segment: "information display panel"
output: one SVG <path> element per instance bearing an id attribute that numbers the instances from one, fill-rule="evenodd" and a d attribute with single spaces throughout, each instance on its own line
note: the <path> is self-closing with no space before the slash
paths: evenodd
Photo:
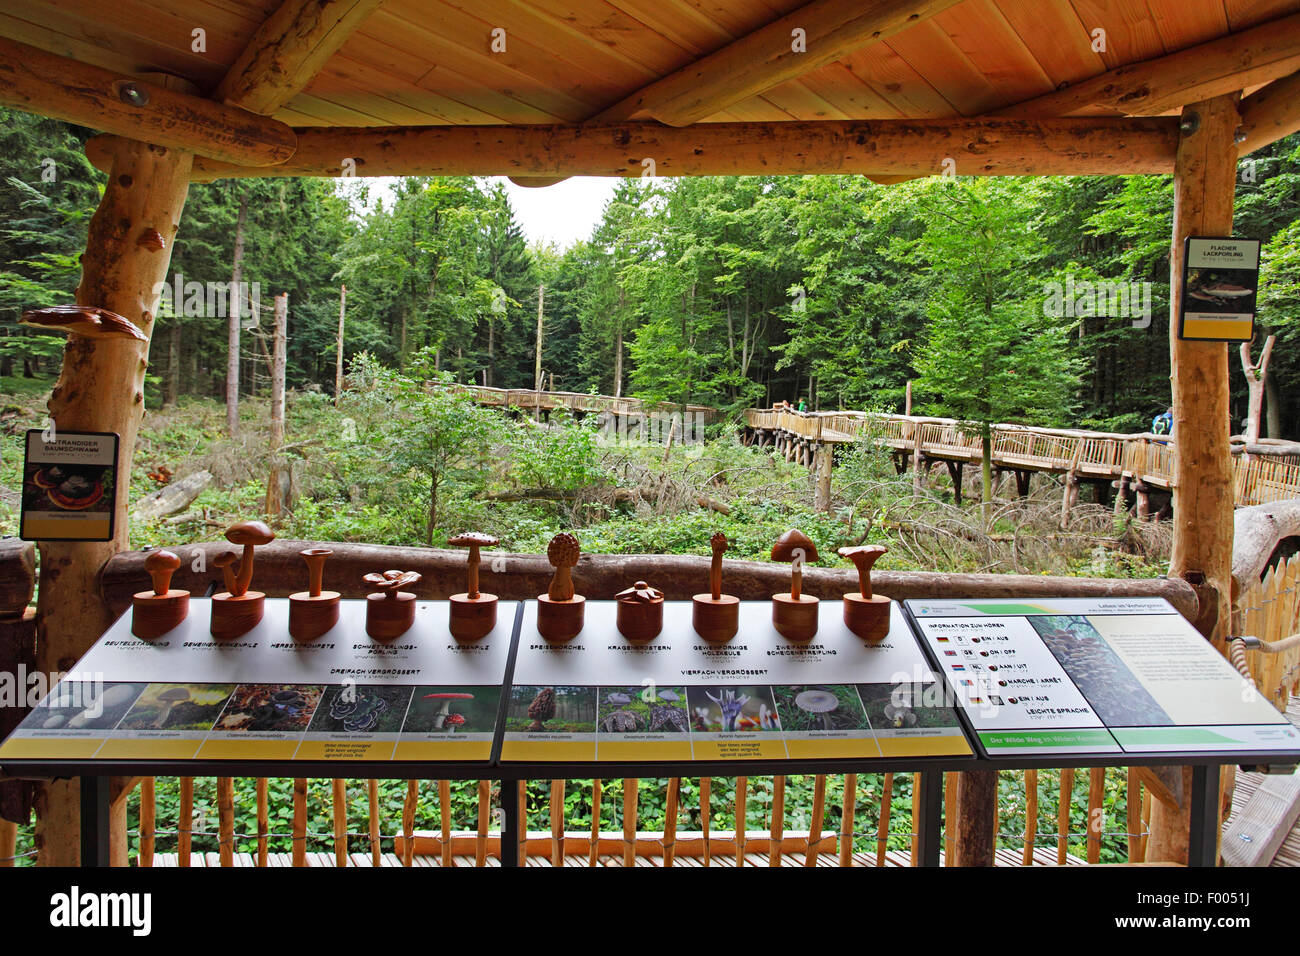
<path id="1" fill-rule="evenodd" d="M 691 602 L 666 602 L 662 633 L 647 645 L 633 645 L 617 632 L 615 602 L 587 601 L 584 630 L 568 644 L 548 644 L 537 631 L 535 602 L 525 605 L 512 683 L 506 707 L 501 758 L 502 762 L 637 762 L 748 759 L 874 759 L 973 755 L 955 713 L 896 605 L 890 635 L 877 645 L 869 645 L 844 627 L 840 600 L 821 603 L 818 634 L 806 645 L 792 643 L 774 631 L 769 602 L 741 602 L 739 632 L 728 644 L 707 644 L 693 631 Z"/>
<path id="2" fill-rule="evenodd" d="M 0 764 L 14 760 L 102 760 L 447 761 L 486 762 L 490 761 L 518 605 L 502 601 L 495 630 L 476 643 L 459 645 L 448 632 L 448 602 L 419 601 L 412 629 L 394 641 L 380 642 L 365 633 L 365 601 L 342 600 L 338 625 L 314 641 L 298 642 L 288 635 L 288 601 L 267 599 L 263 621 L 239 638 L 216 642 L 209 632 L 211 600 L 193 598 L 185 621 L 162 637 L 147 642 L 131 634 L 131 611 L 118 620 L 0 747 Z"/>
<path id="3" fill-rule="evenodd" d="M 1300 751 L 1300 733 L 1251 686 L 1165 599 L 1150 599 L 954 600 L 911 600 L 904 603 L 934 662 L 947 679 L 979 746 L 989 757 L 1049 754 L 1260 754 Z"/>

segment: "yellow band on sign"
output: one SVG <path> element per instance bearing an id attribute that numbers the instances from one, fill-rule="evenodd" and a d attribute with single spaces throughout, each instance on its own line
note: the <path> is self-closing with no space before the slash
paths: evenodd
<path id="1" fill-rule="evenodd" d="M 1235 317 L 1197 318 L 1189 315 L 1183 319 L 1182 338 L 1191 339 L 1249 341 L 1252 337 L 1255 325 L 1249 316 Z"/>
<path id="2" fill-rule="evenodd" d="M 106 514 L 73 519 L 63 518 L 54 519 L 29 516 L 24 519 L 22 531 L 27 538 L 33 540 L 87 539 L 107 539 L 111 532 L 111 519 Z"/>

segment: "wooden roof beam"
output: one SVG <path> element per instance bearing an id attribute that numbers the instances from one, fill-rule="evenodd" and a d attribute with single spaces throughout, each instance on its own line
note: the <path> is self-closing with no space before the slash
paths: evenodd
<path id="1" fill-rule="evenodd" d="M 1240 133 L 1244 137 L 1239 146 L 1239 155 L 1246 155 L 1300 130 L 1300 71 L 1269 84 L 1243 99 L 1239 105 L 1242 121 Z"/>
<path id="2" fill-rule="evenodd" d="M 647 86 L 594 117 L 605 122 L 645 115 L 671 126 L 688 126 L 746 99 L 836 61 L 866 44 L 885 39 L 960 2 L 958 0 L 816 0 Z M 804 52 L 795 52 L 794 33 L 802 29 Z"/>
<path id="3" fill-rule="evenodd" d="M 1300 14 L 1289 15 L 1233 35 L 1222 37 L 1175 53 L 1113 69 L 1051 93 L 996 111 L 992 116 L 1055 117 L 1110 112 L 1129 115 L 1156 115 L 1178 111 L 1183 105 L 1266 83 L 1300 70 Z"/>
<path id="4" fill-rule="evenodd" d="M 212 99 L 264 115 L 271 115 L 302 91 L 320 71 L 327 61 L 380 5 L 384 0 L 286 0 L 259 28 L 212 94 Z"/>
<path id="5" fill-rule="evenodd" d="M 643 174 L 647 157 L 659 176 L 782 174 L 859 174 L 890 177 L 940 174 L 950 158 L 958 175 L 1166 174 L 1172 170 L 1178 136 L 1176 118 L 1087 118 L 1055 120 L 961 119 L 700 124 L 686 129 L 639 123 L 538 126 L 449 126 L 402 128 L 306 128 L 298 130 L 298 150 L 288 163 L 257 169 L 196 161 L 194 177 L 203 181 L 232 176 L 341 176 L 345 165 L 357 176 L 436 175 L 602 176 L 636 178 Z M 102 162 L 103 144 L 91 139 L 86 153 L 98 166 Z"/>
<path id="6" fill-rule="evenodd" d="M 297 137 L 286 124 L 236 108 L 54 54 L 0 36 L 0 104 L 170 148 L 192 152 L 225 163 L 263 168 L 285 161 L 294 151 Z"/>

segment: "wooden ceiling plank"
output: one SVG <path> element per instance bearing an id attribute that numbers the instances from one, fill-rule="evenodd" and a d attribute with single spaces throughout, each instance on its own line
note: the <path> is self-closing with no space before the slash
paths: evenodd
<path id="1" fill-rule="evenodd" d="M 1173 51 L 1196 45 L 1229 33 L 1230 29 L 1223 0 L 1146 0 L 1166 50 Z"/>
<path id="2" fill-rule="evenodd" d="M 478 109 L 421 87 L 410 81 L 359 62 L 340 53 L 334 56 L 305 92 L 329 98 L 337 98 L 331 95 L 376 95 L 392 102 L 397 110 L 424 115 L 437 122 L 470 125 L 488 125 L 507 121 L 501 117 Z M 419 125 L 419 120 L 409 115 L 405 118 L 389 121 L 388 125 Z M 553 118 L 545 118 L 533 111 L 541 122 L 554 122 Z"/>
<path id="3" fill-rule="evenodd" d="M 887 41 L 886 45 L 891 48 L 963 115 L 978 115 L 1006 102 L 983 72 L 968 59 L 948 35 L 932 20 L 918 25 Z"/>
<path id="4" fill-rule="evenodd" d="M 0 12 L 0 35 L 76 61 L 121 73 L 165 72 L 184 77 L 203 87 L 210 86 L 221 73 L 221 64 L 205 60 L 190 53 L 188 44 L 182 49 L 145 43 L 57 10 L 25 8 L 22 16 Z"/>
<path id="5" fill-rule="evenodd" d="M 1098 28 L 1105 30 L 1105 48 L 1099 54 L 1109 69 L 1158 57 L 1166 52 L 1154 18 L 1144 0 L 1071 0 L 1089 36 Z"/>
<path id="6" fill-rule="evenodd" d="M 1245 138 L 1239 147 L 1239 155 L 1243 156 L 1300 130 L 1300 71 L 1275 81 L 1242 99 L 1239 108 L 1242 117 L 1242 132 Z"/>
<path id="7" fill-rule="evenodd" d="M 932 22 L 936 28 L 942 30 L 970 64 L 982 74 L 995 90 L 1003 103 L 1018 102 L 1054 89 L 1056 84 L 1035 57 L 992 0 L 966 0 L 962 4 L 938 14 Z"/>
<path id="8" fill-rule="evenodd" d="M 955 159 L 959 175 L 1135 174 L 1169 172 L 1178 145 L 1176 118 L 1113 119 L 1022 120 L 968 119 L 748 124 L 700 124 L 682 129 L 654 123 L 588 124 L 541 127 L 501 126 L 299 130 L 299 151 L 283 166 L 254 171 L 205 161 L 196 165 L 196 178 L 207 179 L 233 175 L 340 175 L 343 156 L 354 160 L 356 175 L 504 175 L 542 178 L 575 175 L 638 177 L 644 156 L 655 157 L 659 176 L 809 174 L 936 175 L 947 158 Z M 97 148 L 88 147 L 88 156 L 102 159 Z"/>
<path id="9" fill-rule="evenodd" d="M 680 70 L 660 79 L 601 113 L 600 119 L 615 119 L 644 114 L 672 126 L 688 125 L 744 99 L 833 62 L 867 44 L 897 36 L 959 1 L 953 0 L 816 0 Z M 806 52 L 792 51 L 792 32 L 797 29 L 805 31 Z"/>
<path id="10" fill-rule="evenodd" d="M 1104 110 L 1119 114 L 1154 115 L 1181 107 L 1186 103 L 1240 90 L 1249 84 L 1268 81 L 1293 72 L 1300 61 L 1300 14 L 1293 15 L 1171 54 L 1109 71 L 1056 92 L 1001 110 L 998 114 L 1030 117 L 1065 116 L 1091 110 Z"/>
<path id="11" fill-rule="evenodd" d="M 1092 50 L 1090 37 L 1069 0 L 995 0 L 998 9 L 1056 87 L 1097 75 L 1107 68 L 1100 55 Z"/>
<path id="12" fill-rule="evenodd" d="M 630 66 L 649 71 L 652 76 L 658 76 L 678 68 L 698 56 L 660 32 L 655 21 L 647 23 L 630 16 L 616 6 L 600 0 L 508 0 L 514 9 L 540 19 L 552 27 L 609 52 Z"/>
<path id="13" fill-rule="evenodd" d="M 673 0 L 609 0 L 611 5 L 658 32 L 697 57 L 705 54 L 734 39 L 733 35 L 693 7 Z"/>
<path id="14" fill-rule="evenodd" d="M 285 0 L 259 28 L 249 43 L 235 59 L 212 94 L 212 99 L 265 115 L 271 114 L 297 96 L 345 41 L 379 6 L 384 0 Z"/>
<path id="15" fill-rule="evenodd" d="M 884 119 L 903 118 L 903 114 L 878 92 L 860 78 L 841 62 L 836 62 L 804 76 L 800 82 L 838 108 L 847 118 L 860 119 Z"/>
<path id="16" fill-rule="evenodd" d="M 958 111 L 938 91 L 887 44 L 875 44 L 845 57 L 842 62 L 848 69 L 878 92 L 905 117 L 934 118 L 954 115 Z"/>
<path id="17" fill-rule="evenodd" d="M 389 126 L 378 113 L 369 112 L 359 106 L 350 106 L 341 98 L 325 97 L 308 93 L 300 93 L 291 101 L 296 109 L 316 115 L 326 120 L 331 127 L 368 127 Z"/>
<path id="18" fill-rule="evenodd" d="M 1293 13 L 1300 12 L 1300 0 L 1223 0 L 1230 27 L 1235 32 Z"/>
<path id="19" fill-rule="evenodd" d="M 794 119 L 804 121 L 831 120 L 846 120 L 852 118 L 830 102 L 819 95 L 800 80 L 794 80 L 765 91 L 762 95 L 762 99 L 778 107 Z"/>
<path id="20" fill-rule="evenodd" d="M 227 162 L 262 166 L 283 162 L 295 150 L 296 138 L 291 128 L 272 119 L 138 80 L 134 77 L 78 62 L 5 38 L 0 38 L 0 104 L 174 149 L 191 151 Z"/>

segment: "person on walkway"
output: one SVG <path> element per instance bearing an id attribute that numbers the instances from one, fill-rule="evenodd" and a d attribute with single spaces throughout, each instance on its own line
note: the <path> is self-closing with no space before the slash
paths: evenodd
<path id="1" fill-rule="evenodd" d="M 806 402 L 804 398 L 800 398 L 798 405 L 798 411 L 802 413 L 806 411 Z"/>
<path id="2" fill-rule="evenodd" d="M 1158 435 L 1172 435 L 1173 423 L 1172 412 L 1172 408 L 1168 408 L 1165 412 L 1155 417 L 1152 422 L 1152 433 Z"/>

